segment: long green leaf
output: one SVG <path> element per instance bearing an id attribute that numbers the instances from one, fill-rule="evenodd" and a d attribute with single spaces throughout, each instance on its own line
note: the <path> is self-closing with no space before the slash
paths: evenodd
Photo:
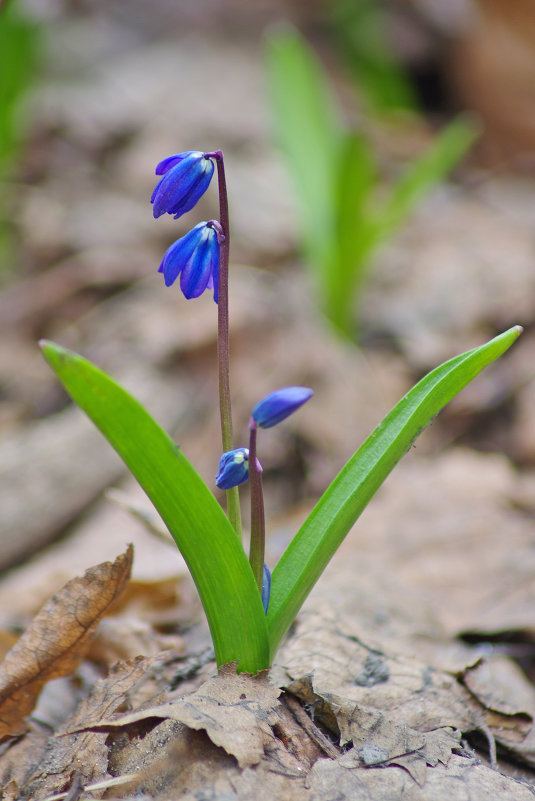
<path id="1" fill-rule="evenodd" d="M 338 0 L 331 4 L 333 22 L 336 35 L 348 66 L 352 72 L 356 86 L 365 93 L 371 106 L 379 112 L 416 111 L 418 104 L 415 91 L 411 82 L 405 74 L 402 65 L 395 59 L 387 28 L 387 12 L 376 0 Z"/>
<path id="2" fill-rule="evenodd" d="M 51 342 L 42 342 L 41 346 L 45 357 L 74 401 L 84 410 L 125 462 L 161 515 L 186 561 L 196 585 L 210 626 L 218 664 L 236 662 L 240 671 L 256 672 L 269 666 L 269 649 L 264 611 L 251 569 L 240 542 L 216 499 L 177 446 L 139 403 L 108 376 L 82 357 Z"/>
<path id="3" fill-rule="evenodd" d="M 483 345 L 451 359 L 428 374 L 393 408 L 344 467 L 323 495 L 283 555 L 273 572 L 271 598 L 268 616 L 268 625 L 271 649 L 273 655 L 281 639 L 295 617 L 308 594 L 344 538 L 378 488 L 421 431 L 438 411 L 444 406 L 485 367 L 506 351 L 523 330 L 517 325 Z"/>
<path id="4" fill-rule="evenodd" d="M 322 68 L 313 51 L 295 29 L 288 27 L 270 32 L 266 42 L 266 57 L 268 88 L 272 107 L 277 139 L 287 159 L 288 168 L 296 190 L 305 245 L 311 266 L 318 268 L 325 264 L 325 248 L 329 246 L 334 233 L 334 177 L 342 134 L 340 119 Z"/>
<path id="5" fill-rule="evenodd" d="M 460 116 L 448 124 L 435 138 L 424 153 L 405 170 L 392 189 L 383 207 L 378 210 L 377 231 L 378 238 L 386 237 L 402 224 L 408 215 L 424 195 L 453 169 L 467 152 L 479 135 L 479 130 L 474 121 L 467 117 Z"/>
<path id="6" fill-rule="evenodd" d="M 331 262 L 325 265 L 322 290 L 326 314 L 340 331 L 351 338 L 354 331 L 354 303 L 357 286 L 363 272 L 363 265 L 367 262 L 370 249 L 374 247 L 375 221 L 370 218 L 368 209 L 370 196 L 378 180 L 378 171 L 375 157 L 369 142 L 362 134 L 349 133 L 344 136 L 336 171 L 336 196 L 335 200 L 336 232 L 329 244 L 328 254 Z"/>

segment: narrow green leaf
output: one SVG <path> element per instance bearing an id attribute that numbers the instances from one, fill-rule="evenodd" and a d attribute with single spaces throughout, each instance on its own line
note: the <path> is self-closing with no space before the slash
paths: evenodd
<path id="1" fill-rule="evenodd" d="M 333 212 L 334 176 L 342 133 L 338 111 L 335 107 L 323 70 L 312 50 L 292 27 L 275 30 L 267 37 L 266 56 L 268 87 L 278 141 L 287 159 L 288 167 L 297 192 L 302 228 L 310 263 L 317 268 L 325 259 L 324 251 L 332 238 L 334 225 Z"/>
<path id="2" fill-rule="evenodd" d="M 471 147 L 479 134 L 479 130 L 472 119 L 465 117 L 458 117 L 446 126 L 436 137 L 424 153 L 405 170 L 394 186 L 384 206 L 377 211 L 377 238 L 384 238 L 401 225 L 420 199 L 452 170 Z"/>
<path id="3" fill-rule="evenodd" d="M 428 374 L 393 408 L 344 467 L 322 496 L 285 552 L 273 572 L 271 597 L 268 615 L 268 627 L 272 655 L 317 580 L 344 538 L 378 488 L 421 431 L 438 412 L 485 367 L 506 351 L 523 330 L 517 325 L 483 345 L 451 359 Z"/>
<path id="4" fill-rule="evenodd" d="M 42 342 L 41 346 L 45 357 L 74 401 L 83 409 L 119 454 L 158 510 L 186 561 L 199 592 L 212 634 L 218 665 L 235 661 L 240 670 L 254 673 L 269 666 L 269 653 L 265 615 L 249 564 L 239 540 L 216 499 L 177 446 L 139 403 L 108 376 L 82 357 L 51 342 Z"/>
<path id="5" fill-rule="evenodd" d="M 391 42 L 388 35 L 387 14 L 384 8 L 374 0 L 338 0 L 333 5 L 332 9 L 335 31 L 347 64 L 353 75 L 355 83 L 366 95 L 369 103 L 379 112 L 406 111 L 414 112 L 418 105 L 415 91 L 402 66 L 395 59 Z"/>
<path id="6" fill-rule="evenodd" d="M 323 274 L 323 294 L 327 316 L 338 329 L 351 338 L 353 333 L 353 306 L 356 290 L 370 251 L 374 244 L 375 222 L 370 219 L 368 209 L 370 197 L 378 179 L 376 160 L 369 141 L 360 133 L 349 133 L 344 137 L 336 169 L 336 196 L 335 200 L 336 230 L 330 245 L 331 262 Z"/>

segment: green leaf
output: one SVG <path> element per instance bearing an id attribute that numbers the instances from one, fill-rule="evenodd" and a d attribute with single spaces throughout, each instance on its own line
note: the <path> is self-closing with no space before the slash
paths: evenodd
<path id="1" fill-rule="evenodd" d="M 325 247 L 329 246 L 333 235 L 334 177 L 342 134 L 338 111 L 335 107 L 320 63 L 303 38 L 291 27 L 271 32 L 267 38 L 266 55 L 268 86 L 275 124 L 276 136 L 287 159 L 288 167 L 296 188 L 303 232 L 310 263 L 316 267 L 325 263 Z"/>
<path id="2" fill-rule="evenodd" d="M 517 325 L 483 345 L 451 359 L 428 374 L 393 408 L 344 467 L 322 496 L 286 550 L 273 572 L 271 596 L 268 618 L 268 627 L 272 655 L 307 596 L 338 547 L 378 488 L 421 431 L 438 412 L 485 367 L 505 352 L 523 331 Z M 355 565 L 357 579 L 359 566 Z"/>
<path id="3" fill-rule="evenodd" d="M 379 209 L 377 216 L 377 238 L 385 238 L 401 225 L 420 199 L 452 170 L 466 153 L 479 135 L 479 130 L 472 119 L 465 117 L 458 117 L 446 126 L 436 137 L 424 153 L 405 170 L 391 191 L 384 206 Z"/>
<path id="4" fill-rule="evenodd" d="M 392 45 L 389 40 L 387 15 L 384 8 L 374 0 L 339 0 L 333 4 L 333 20 L 336 34 L 346 61 L 353 75 L 355 83 L 365 93 L 370 104 L 379 112 L 406 111 L 415 111 L 418 105 L 415 92 L 401 65 L 394 58 Z"/>
<path id="5" fill-rule="evenodd" d="M 336 327 L 350 337 L 353 330 L 353 304 L 355 293 L 371 248 L 375 245 L 375 222 L 371 219 L 368 211 L 369 201 L 378 179 L 377 167 L 370 143 L 362 134 L 350 133 L 344 137 L 336 169 L 336 195 L 335 199 L 336 223 L 335 235 L 330 244 L 331 263 L 326 266 L 323 277 L 323 294 L 326 313 Z"/>
<path id="6" fill-rule="evenodd" d="M 53 343 L 44 341 L 41 345 L 45 357 L 74 401 L 81 407 L 113 446 L 145 491 L 162 517 L 187 563 L 198 590 L 210 627 L 218 664 L 236 662 L 239 670 L 254 673 L 269 666 L 269 651 L 264 611 L 249 564 L 239 540 L 216 499 L 177 446 L 139 403 L 108 376 L 82 357 Z"/>

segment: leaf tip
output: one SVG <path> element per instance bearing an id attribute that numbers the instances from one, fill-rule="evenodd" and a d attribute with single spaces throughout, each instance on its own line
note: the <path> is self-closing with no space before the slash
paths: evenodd
<path id="1" fill-rule="evenodd" d="M 76 354 L 50 340 L 43 338 L 38 341 L 38 345 L 45 359 L 52 365 L 53 361 L 58 363 L 62 361 L 65 361 L 75 356 Z"/>

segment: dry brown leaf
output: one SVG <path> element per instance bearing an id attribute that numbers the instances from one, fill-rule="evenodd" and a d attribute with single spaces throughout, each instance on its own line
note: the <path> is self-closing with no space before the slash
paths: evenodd
<path id="1" fill-rule="evenodd" d="M 174 703 L 151 706 L 134 713 L 120 716 L 113 721 L 102 720 L 92 728 L 106 731 L 110 748 L 109 771 L 114 775 L 137 772 L 137 777 L 132 781 L 131 792 L 145 793 L 152 798 L 197 798 L 205 793 L 214 798 L 224 797 L 239 787 L 254 787 L 264 793 L 270 788 L 277 791 L 273 797 L 294 798 L 296 792 L 303 789 L 302 780 L 322 750 L 294 718 L 284 703 L 277 700 L 280 691 L 269 684 L 265 676 L 237 676 L 232 666 L 228 666 L 215 678 L 211 678 L 196 692 Z M 155 725 L 155 718 L 166 718 Z M 248 798 L 240 792 L 238 798 Z M 309 727 L 315 728 L 309 719 Z"/>
<path id="2" fill-rule="evenodd" d="M 31 711 L 44 684 L 51 679 L 66 675 L 73 670 L 83 657 L 91 634 L 110 606 L 123 590 L 130 574 L 134 549 L 130 547 L 112 563 L 106 562 L 88 569 L 83 576 L 69 581 L 42 609 L 0 666 L 0 737 L 21 733 L 24 729 L 23 720 Z"/>
<path id="3" fill-rule="evenodd" d="M 490 799 L 502 801 L 532 801 L 533 795 L 531 787 L 492 770 L 474 758 L 453 755 L 447 766 L 439 764 L 434 768 L 428 768 L 425 787 L 419 787 L 407 772 L 396 767 L 355 769 L 344 766 L 341 760 L 318 760 L 307 778 L 306 784 L 310 792 L 309 801 L 453 801 L 486 801 Z"/>
<path id="4" fill-rule="evenodd" d="M 107 735 L 96 732 L 86 732 L 73 736 L 68 736 L 66 723 L 56 734 L 49 737 L 45 754 L 27 754 L 28 763 L 25 772 L 24 790 L 28 798 L 41 799 L 62 791 L 71 784 L 76 773 L 84 785 L 109 779 L 108 766 L 109 751 L 106 742 Z M 153 658 L 140 657 L 132 661 L 117 663 L 106 677 L 97 681 L 92 690 L 81 702 L 68 724 L 81 727 L 86 720 L 110 715 L 136 694 L 139 687 L 150 682 L 151 670 L 158 662 Z"/>
<path id="5" fill-rule="evenodd" d="M 278 656 L 291 680 L 287 682 L 288 689 L 306 703 L 313 714 L 339 736 L 342 744 L 351 742 L 354 746 L 345 757 L 346 763 L 356 766 L 398 765 L 407 770 L 418 785 L 423 785 L 427 776 L 427 767 L 448 763 L 453 750 L 458 747 L 461 732 L 481 731 L 506 745 L 530 762 L 530 748 L 520 750 L 531 730 L 533 720 L 528 710 L 517 711 L 482 703 L 452 675 L 430 667 L 412 656 L 392 652 L 388 640 L 379 648 L 376 634 L 373 647 L 358 637 L 351 620 L 324 606 L 321 610 L 302 615 L 292 639 Z"/>
<path id="6" fill-rule="evenodd" d="M 165 651 L 177 654 L 183 651 L 184 647 L 183 639 L 178 635 L 170 635 L 160 634 L 148 623 L 141 618 L 109 616 L 102 620 L 88 648 L 87 657 L 93 662 L 103 665 L 110 666 L 116 662 L 132 659 L 138 656 L 156 656 Z"/>
<path id="7" fill-rule="evenodd" d="M 30 724 L 30 730 L 21 738 L 13 740 L 6 745 L 6 750 L 0 755 L 0 787 L 3 791 L 2 801 L 17 801 L 21 796 L 21 790 L 29 773 L 36 765 L 40 764 L 47 747 L 50 736 L 49 728 L 43 726 Z"/>
<path id="8" fill-rule="evenodd" d="M 207 681 L 196 692 L 175 702 L 165 704 L 124 715 L 114 720 L 99 720 L 94 723 L 87 723 L 81 728 L 118 728 L 151 718 L 171 719 L 184 724 L 193 730 L 204 730 L 214 744 L 223 748 L 229 754 L 235 757 L 241 767 L 258 764 L 263 757 L 266 746 L 274 737 L 269 721 L 280 704 L 278 700 L 281 690 L 270 684 L 265 673 L 254 676 L 238 674 L 232 664 L 221 668 L 218 676 Z M 71 728 L 70 733 L 81 730 Z"/>

